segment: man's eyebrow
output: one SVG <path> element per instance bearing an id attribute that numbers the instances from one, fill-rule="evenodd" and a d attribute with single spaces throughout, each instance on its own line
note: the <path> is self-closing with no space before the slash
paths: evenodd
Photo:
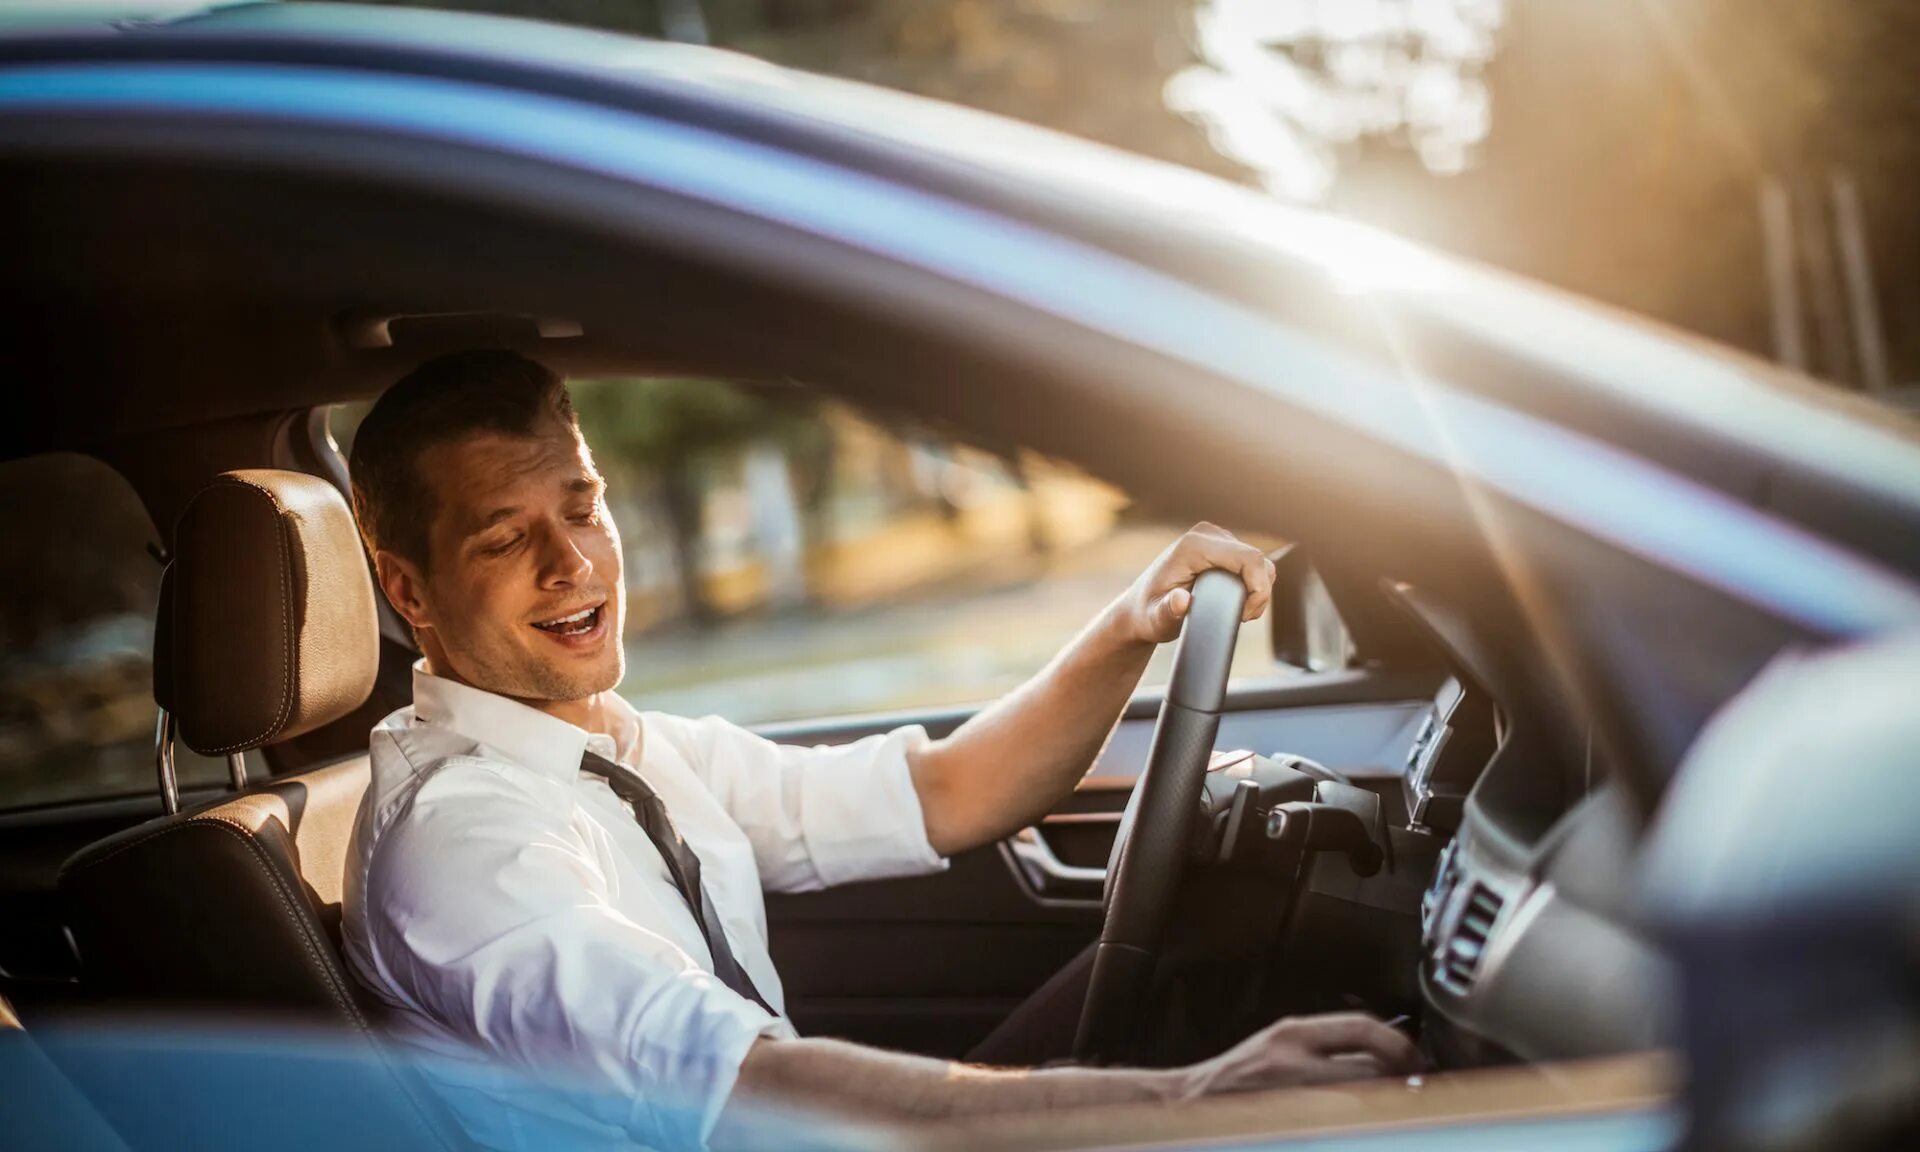
<path id="1" fill-rule="evenodd" d="M 517 506 L 497 508 L 483 517 L 473 520 L 464 534 L 464 538 L 471 538 L 520 513 L 521 508 Z"/>
<path id="2" fill-rule="evenodd" d="M 600 477 L 595 475 L 576 478 L 568 482 L 567 491 L 574 493 L 592 493 L 597 494 L 605 489 L 605 481 Z"/>

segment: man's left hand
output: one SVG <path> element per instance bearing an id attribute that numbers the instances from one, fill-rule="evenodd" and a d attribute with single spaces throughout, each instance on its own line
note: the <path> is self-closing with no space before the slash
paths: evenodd
<path id="1" fill-rule="evenodd" d="M 1190 607 L 1192 583 L 1200 573 L 1215 567 L 1237 574 L 1249 590 L 1242 619 L 1252 620 L 1263 614 L 1269 602 L 1275 578 L 1275 565 L 1259 550 L 1239 540 L 1228 531 L 1210 523 L 1198 523 L 1166 549 L 1115 604 L 1117 626 L 1125 638 L 1157 644 L 1175 640 Z"/>

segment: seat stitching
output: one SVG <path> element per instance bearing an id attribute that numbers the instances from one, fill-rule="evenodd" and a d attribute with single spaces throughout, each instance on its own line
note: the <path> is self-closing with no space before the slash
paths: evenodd
<path id="1" fill-rule="evenodd" d="M 220 819 L 231 824 L 235 822 L 214 815 L 209 810 L 191 813 L 179 818 L 179 822 L 150 829 L 143 835 L 117 846 L 105 855 L 93 859 L 69 861 L 61 870 L 61 875 L 72 875 L 106 863 L 123 853 L 177 829 L 186 823 L 211 819 Z M 307 773 L 281 778 L 273 783 L 295 782 L 309 787 L 313 776 L 338 766 L 357 762 L 358 756 L 349 756 L 338 762 L 311 769 Z M 223 807 L 238 800 L 274 794 L 268 791 L 237 794 L 217 807 Z"/>
<path id="2" fill-rule="evenodd" d="M 454 1147 L 445 1140 L 439 1124 L 415 1097 L 415 1089 L 401 1069 L 395 1066 L 380 1034 L 360 1011 L 351 994 L 335 977 L 334 971 L 316 950 L 316 942 L 307 921 L 292 910 L 283 880 L 265 850 L 245 827 L 225 817 L 210 815 L 189 820 L 207 826 L 221 826 L 234 833 L 265 863 L 278 895 L 298 929 L 309 956 L 320 969 L 332 994 L 372 1045 L 377 1056 L 388 1068 L 400 1090 L 430 1133 L 445 1149 Z"/>
<path id="3" fill-rule="evenodd" d="M 190 816 L 179 822 L 152 829 L 140 836 L 116 847 L 104 855 L 93 859 L 69 861 L 61 870 L 61 875 L 76 875 L 96 868 L 109 862 L 125 852 L 179 829 L 198 816 Z"/>
<path id="4" fill-rule="evenodd" d="M 129 850 L 168 834 L 195 827 L 223 830 L 237 836 L 266 866 L 277 896 L 297 928 L 309 958 L 320 970 L 335 1001 L 343 1007 L 352 1022 L 373 1045 L 378 1057 L 394 1076 L 401 1092 L 429 1132 L 442 1148 L 453 1149 L 461 1146 L 448 1140 L 440 1122 L 417 1097 L 415 1088 L 402 1067 L 397 1067 L 380 1034 L 360 1011 L 349 990 L 342 989 L 332 970 L 317 952 L 311 928 L 291 907 L 285 885 L 271 858 L 248 829 L 229 818 L 207 814 L 198 814 L 153 830 L 97 859 L 85 861 L 73 868 L 61 870 L 63 877 L 93 870 Z"/>
<path id="5" fill-rule="evenodd" d="M 272 858 L 258 842 L 253 832 L 230 818 L 214 815 L 192 818 L 186 823 L 221 828 L 238 837 L 263 864 L 285 911 L 296 928 L 310 960 L 320 971 L 337 1003 L 362 1031 L 371 1031 L 347 989 L 342 988 L 334 972 L 317 949 L 312 930 L 307 921 L 295 910 L 284 881 Z"/>
<path id="6" fill-rule="evenodd" d="M 362 1031 L 370 1031 L 364 1018 L 348 993 L 345 997 L 332 971 L 315 950 L 311 929 L 292 907 L 285 885 L 272 859 L 245 826 L 229 818 L 210 814 L 200 814 L 155 830 L 117 848 L 112 852 L 96 860 L 85 861 L 64 874 L 74 875 L 95 870 L 128 851 L 166 835 L 197 827 L 221 830 L 237 836 L 265 867 L 283 908 L 298 930 L 309 960 L 320 970 L 336 1002 Z"/>

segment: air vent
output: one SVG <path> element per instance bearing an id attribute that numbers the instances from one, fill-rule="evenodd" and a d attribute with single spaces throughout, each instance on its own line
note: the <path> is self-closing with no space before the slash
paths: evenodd
<path id="1" fill-rule="evenodd" d="M 1440 854 L 1436 867 L 1433 881 L 1423 896 L 1420 911 L 1423 941 L 1430 946 L 1433 942 L 1432 937 L 1440 911 L 1444 908 L 1458 878 L 1458 872 L 1455 861 L 1457 841 L 1449 841 Z"/>
<path id="2" fill-rule="evenodd" d="M 1432 959 L 1434 981 L 1448 991 L 1463 996 L 1470 991 L 1489 940 L 1503 907 L 1502 899 L 1485 884 L 1474 881 L 1466 895 L 1451 935 L 1442 940 Z"/>

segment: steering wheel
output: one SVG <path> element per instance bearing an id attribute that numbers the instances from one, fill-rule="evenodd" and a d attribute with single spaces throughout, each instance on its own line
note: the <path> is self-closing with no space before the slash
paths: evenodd
<path id="1" fill-rule="evenodd" d="M 1163 706 L 1157 719 L 1146 766 L 1132 793 L 1115 838 L 1107 869 L 1104 925 L 1098 943 L 1074 1047 L 1074 1058 L 1088 1063 L 1121 1058 L 1134 1039 L 1190 849 L 1192 830 L 1213 748 L 1247 590 L 1236 575 L 1213 568 L 1196 578 Z"/>

